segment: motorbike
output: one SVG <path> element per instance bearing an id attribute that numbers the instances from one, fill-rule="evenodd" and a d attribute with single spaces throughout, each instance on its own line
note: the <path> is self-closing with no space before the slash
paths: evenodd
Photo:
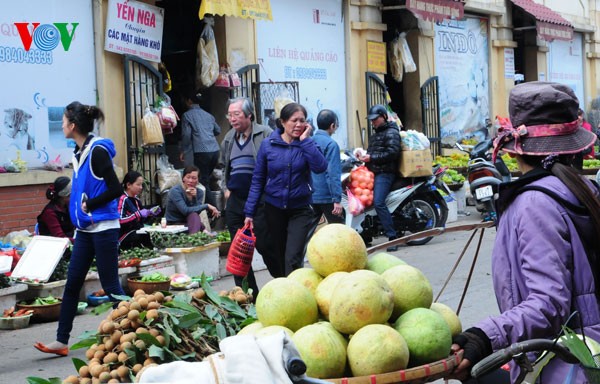
<path id="1" fill-rule="evenodd" d="M 448 216 L 448 206 L 440 191 L 441 190 L 449 196 L 451 192 L 447 185 L 441 180 L 446 169 L 438 165 L 434 167 L 432 176 L 412 178 L 397 178 L 393 184 L 390 192 L 386 199 L 386 204 L 392 215 L 394 226 L 399 237 L 437 227 L 444 227 Z M 384 236 L 384 231 L 373 205 L 369 206 L 361 213 L 355 216 L 350 213 L 348 206 L 348 200 L 347 189 L 350 177 L 350 172 L 355 168 L 363 164 L 352 152 L 346 151 L 342 158 L 342 203 L 345 213 L 345 224 L 356 230 L 367 244 L 371 243 L 374 237 Z M 429 242 L 434 236 L 430 236 L 409 241 L 407 245 L 423 245 Z"/>
<path id="2" fill-rule="evenodd" d="M 470 155 L 467 167 L 467 181 L 468 179 L 471 194 L 475 200 L 476 209 L 484 215 L 484 221 L 495 221 L 496 217 L 495 200 L 497 196 L 500 183 L 511 181 L 511 175 L 506 165 L 500 156 L 497 157 L 495 163 L 492 163 L 492 155 L 489 150 L 493 147 L 493 139 L 485 139 L 476 144 L 470 151 L 466 149 L 459 143 L 455 144 L 458 149 Z"/>

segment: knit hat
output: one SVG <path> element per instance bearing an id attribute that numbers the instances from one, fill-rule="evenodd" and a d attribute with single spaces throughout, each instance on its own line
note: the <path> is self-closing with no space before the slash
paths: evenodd
<path id="1" fill-rule="evenodd" d="M 515 86 L 510 93 L 509 100 L 509 106 L 510 124 L 501 127 L 494 142 L 494 157 L 499 150 L 511 153 L 539 156 L 554 154 L 572 154 L 580 152 L 594 144 L 596 137 L 593 133 L 583 129 L 578 121 L 579 101 L 571 88 L 562 84 L 546 82 L 528 82 Z"/>
<path id="2" fill-rule="evenodd" d="M 65 197 L 70 195 L 71 191 L 71 181 L 69 177 L 61 176 L 55 179 L 54 183 L 49 186 L 46 192 L 46 196 L 50 201 L 58 197 Z"/>

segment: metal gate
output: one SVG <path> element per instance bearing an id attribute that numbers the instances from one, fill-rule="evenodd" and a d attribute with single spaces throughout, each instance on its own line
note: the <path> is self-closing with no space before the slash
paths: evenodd
<path id="1" fill-rule="evenodd" d="M 434 76 L 429 79 L 422 85 L 421 90 L 422 123 L 423 130 L 423 134 L 429 139 L 433 156 L 441 155 L 441 139 L 439 101 L 439 92 L 438 77 Z"/>
<path id="2" fill-rule="evenodd" d="M 241 81 L 241 86 L 233 88 L 230 93 L 230 98 L 241 97 L 247 97 L 251 99 L 253 98 L 252 89 L 252 84 L 260 82 L 259 64 L 252 64 L 252 65 L 248 65 L 241 68 L 237 71 Z M 256 100 L 252 100 L 256 104 Z"/>
<path id="3" fill-rule="evenodd" d="M 160 198 L 157 192 L 157 182 L 155 178 L 157 161 L 160 155 L 165 153 L 165 145 L 142 147 L 142 141 L 141 122 L 146 106 L 153 107 L 159 96 L 163 94 L 162 89 L 162 75 L 148 62 L 135 56 L 125 55 L 124 60 L 126 131 L 127 157 L 127 171 L 132 170 L 140 172 L 144 178 L 144 192 L 141 197 L 144 205 L 157 204 Z"/>
<path id="4" fill-rule="evenodd" d="M 278 97 L 288 97 L 294 101 L 299 103 L 299 82 L 275 82 L 271 81 L 262 83 L 258 82 L 253 84 L 252 92 L 257 114 L 256 118 L 258 123 L 268 125 L 275 130 L 275 102 Z"/>
<path id="5" fill-rule="evenodd" d="M 383 105 L 387 105 L 387 96 L 386 98 L 387 88 L 385 83 L 381 80 L 377 74 L 370 72 L 366 72 L 366 108 L 367 112 L 373 105 L 379 104 Z M 368 121 L 366 124 L 368 128 L 367 136 L 372 136 L 372 128 Z M 366 138 L 362 137 L 364 143 Z"/>

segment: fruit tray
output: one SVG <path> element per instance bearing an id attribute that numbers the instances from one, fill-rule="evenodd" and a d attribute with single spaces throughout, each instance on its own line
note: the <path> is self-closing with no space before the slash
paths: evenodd
<path id="1" fill-rule="evenodd" d="M 398 383 L 407 384 L 418 384 L 431 382 L 446 376 L 459 364 L 462 359 L 463 351 L 457 353 L 452 355 L 447 358 L 431 363 L 407 369 L 387 373 L 365 376 L 330 379 L 324 379 L 329 382 L 336 384 L 394 384 Z"/>

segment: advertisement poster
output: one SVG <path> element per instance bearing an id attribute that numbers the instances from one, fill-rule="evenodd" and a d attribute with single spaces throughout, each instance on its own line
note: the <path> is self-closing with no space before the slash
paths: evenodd
<path id="1" fill-rule="evenodd" d="M 6 166 L 19 155 L 27 164 L 28 168 L 42 168 L 70 162 L 75 143 L 65 139 L 62 130 L 62 118 L 64 107 L 73 101 L 89 104 L 96 104 L 96 84 L 93 31 L 92 0 L 29 0 L 25 2 L 5 2 L 0 18 L 0 75 L 3 91 L 0 97 L 0 166 Z"/>
<path id="2" fill-rule="evenodd" d="M 261 81 L 286 82 L 299 82 L 300 103 L 307 108 L 309 119 L 316 130 L 316 116 L 321 109 L 331 109 L 338 114 L 340 125 L 333 137 L 343 149 L 348 146 L 348 124 L 346 120 L 346 71 L 345 67 L 343 18 L 341 0 L 309 0 L 300 2 L 292 0 L 271 1 L 273 21 L 257 21 L 257 50 Z M 256 111 L 263 114 L 263 121 L 271 120 L 267 116 L 273 112 L 273 106 L 263 104 L 263 111 Z"/>
<path id="3" fill-rule="evenodd" d="M 554 40 L 553 42 L 548 44 L 550 48 L 548 54 L 548 81 L 555 82 L 567 85 L 571 87 L 578 98 L 581 108 L 584 109 L 585 105 L 583 78 L 583 45 L 581 33 L 574 33 L 573 40 L 569 41 Z"/>
<path id="4" fill-rule="evenodd" d="M 133 55 L 149 61 L 157 62 L 161 62 L 161 54 L 163 27 L 164 9 L 136 1 L 130 0 L 109 0 L 107 18 L 105 38 L 105 50 L 116 53 Z"/>
<path id="5" fill-rule="evenodd" d="M 467 18 L 463 20 L 446 20 L 435 25 L 435 57 L 436 73 L 439 77 L 439 94 L 442 142 L 451 144 L 457 141 L 485 135 L 486 120 L 489 116 L 490 103 L 489 98 L 489 71 L 488 20 L 479 18 Z"/>

